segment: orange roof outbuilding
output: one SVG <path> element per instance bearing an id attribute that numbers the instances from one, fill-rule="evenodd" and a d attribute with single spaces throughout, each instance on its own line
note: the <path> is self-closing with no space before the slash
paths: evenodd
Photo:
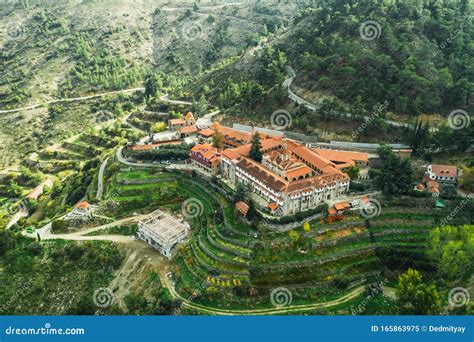
<path id="1" fill-rule="evenodd" d="M 198 132 L 198 128 L 196 126 L 192 125 L 188 126 L 186 126 L 181 128 L 179 131 L 182 134 L 189 134 L 196 133 Z"/>
<path id="2" fill-rule="evenodd" d="M 204 129 L 198 132 L 198 134 L 204 137 L 211 137 L 214 133 L 214 131 L 210 129 L 206 128 L 207 129 Z"/>
<path id="3" fill-rule="evenodd" d="M 235 205 L 236 209 L 244 216 L 247 216 L 249 209 L 249 205 L 242 201 L 238 201 Z"/>
<path id="4" fill-rule="evenodd" d="M 278 204 L 273 202 L 268 204 L 268 208 L 272 211 L 274 211 L 278 208 Z"/>
<path id="5" fill-rule="evenodd" d="M 84 201 L 77 203 L 75 207 L 77 208 L 84 209 L 88 208 L 90 205 L 87 201 Z"/>

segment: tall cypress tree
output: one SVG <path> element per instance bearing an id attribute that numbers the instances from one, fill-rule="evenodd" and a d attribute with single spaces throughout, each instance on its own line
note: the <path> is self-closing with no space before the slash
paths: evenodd
<path id="1" fill-rule="evenodd" d="M 254 160 L 260 163 L 262 159 L 262 155 L 261 151 L 262 145 L 261 146 L 260 136 L 258 132 L 255 132 L 253 136 L 252 136 L 250 153 L 250 157 Z"/>

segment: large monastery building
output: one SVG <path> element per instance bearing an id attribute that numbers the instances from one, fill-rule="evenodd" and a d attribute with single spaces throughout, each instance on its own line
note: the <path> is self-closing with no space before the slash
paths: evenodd
<path id="1" fill-rule="evenodd" d="M 197 144 L 191 151 L 191 161 L 201 169 L 215 174 L 217 172 L 225 179 L 234 185 L 241 183 L 247 185 L 267 203 L 269 209 L 276 215 L 289 215 L 313 208 L 326 201 L 334 201 L 348 193 L 350 180 L 347 174 L 341 171 L 337 164 L 311 149 L 295 141 L 282 137 L 275 137 L 260 133 L 263 157 L 261 163 L 254 161 L 249 157 L 250 153 L 252 134 L 225 127 L 215 123 L 211 126 L 211 130 L 218 131 L 223 136 L 224 150 L 220 152 L 210 144 Z"/>

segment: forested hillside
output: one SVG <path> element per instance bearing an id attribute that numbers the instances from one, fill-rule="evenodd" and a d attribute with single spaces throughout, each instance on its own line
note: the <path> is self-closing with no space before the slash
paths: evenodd
<path id="1" fill-rule="evenodd" d="M 287 25 L 296 9 L 296 4 L 280 4 L 277 9 L 270 9 L 263 5 L 224 6 L 160 3 L 150 0 L 129 1 L 123 0 L 89 1 L 70 0 L 51 2 L 25 0 L 10 3 L 2 9 L 0 20 L 0 56 L 2 63 L 0 70 L 0 109 L 13 108 L 45 98 L 71 97 L 92 92 L 121 89 L 141 85 L 146 74 L 152 71 L 163 71 L 185 81 L 189 75 L 196 77 L 228 63 L 241 54 L 244 50 L 257 44 L 261 34 L 273 30 L 278 26 Z"/>
<path id="2" fill-rule="evenodd" d="M 11 109 L 52 99 L 73 97 L 141 86 L 149 74 L 161 75 L 160 91 L 173 97 L 217 106 L 234 119 L 268 125 L 271 113 L 280 108 L 289 110 L 293 116 L 292 129 L 324 140 L 393 141 L 412 143 L 413 132 L 403 132 L 387 124 L 387 119 L 414 125 L 418 117 L 436 127 L 446 124 L 449 113 L 461 110 L 466 120 L 474 107 L 474 91 L 472 5 L 466 0 L 419 0 L 415 1 L 375 0 L 344 0 L 268 3 L 223 4 L 157 3 L 151 0 L 142 0 L 131 3 L 126 0 L 92 1 L 68 0 L 46 5 L 42 1 L 24 0 L 2 8 L 0 51 L 0 109 Z M 17 143 L 20 136 L 24 155 L 45 144 L 43 137 L 78 133 L 77 128 L 90 120 L 90 108 L 77 112 L 64 105 L 60 116 L 70 125 L 58 131 L 58 125 L 44 125 L 47 108 L 4 116 L 0 137 L 7 147 Z M 449 127 L 416 144 L 432 147 L 459 145 L 469 147 L 473 129 L 471 124 L 468 129 L 453 132 Z M 309 110 L 292 102 L 282 84 L 289 75 L 289 66 L 294 70 L 292 91 L 317 106 L 317 110 Z M 360 126 L 363 116 L 374 116 L 370 127 L 354 138 L 351 133 Z M 428 136 L 429 128 L 423 127 L 422 133 Z"/>
<path id="3" fill-rule="evenodd" d="M 316 8 L 305 10 L 299 20 L 294 33 L 283 47 L 288 56 L 290 63 L 296 67 L 302 77 L 300 84 L 329 92 L 350 103 L 356 103 L 359 95 L 368 106 L 388 100 L 392 111 L 414 115 L 425 113 L 434 113 L 472 106 L 474 86 L 474 29 L 472 25 L 472 13 L 467 0 L 437 1 L 386 1 L 367 0 L 363 1 L 329 1 Z"/>
<path id="4" fill-rule="evenodd" d="M 294 86 L 315 97 L 334 96 L 348 106 L 347 110 L 357 114 L 370 114 L 373 106 L 388 101 L 388 111 L 413 117 L 422 114 L 437 114 L 446 115 L 454 109 L 471 109 L 474 102 L 474 71 L 472 67 L 474 56 L 472 17 L 472 8 L 466 0 L 434 1 L 430 0 L 410 1 L 377 0 L 351 1 L 334 0 L 301 5 L 289 29 L 269 35 L 269 43 L 252 62 L 254 67 L 242 66 L 250 59 L 244 58 L 219 75 L 225 85 L 221 95 L 221 104 L 228 107 L 240 102 L 247 109 L 257 108 L 258 102 L 253 95 L 264 93 L 259 86 L 266 90 L 273 89 L 271 101 L 266 97 L 259 102 L 274 105 L 282 102 L 284 98 L 278 89 L 286 74 L 285 66 L 291 66 L 296 72 Z"/>

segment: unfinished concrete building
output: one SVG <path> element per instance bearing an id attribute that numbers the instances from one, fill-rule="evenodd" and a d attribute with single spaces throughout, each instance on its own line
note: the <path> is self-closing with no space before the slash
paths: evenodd
<path id="1" fill-rule="evenodd" d="M 182 242 L 187 238 L 190 228 L 189 224 L 181 218 L 172 216 L 160 210 L 157 210 L 152 213 L 144 220 L 139 222 L 137 234 L 138 238 L 146 242 L 169 259 L 171 259 L 173 247 L 177 244 Z"/>

